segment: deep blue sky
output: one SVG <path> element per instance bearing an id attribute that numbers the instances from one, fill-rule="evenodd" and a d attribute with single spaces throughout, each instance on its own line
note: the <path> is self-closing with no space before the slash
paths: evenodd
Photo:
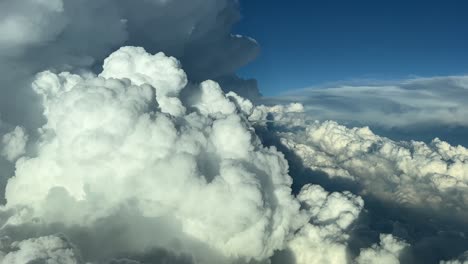
<path id="1" fill-rule="evenodd" d="M 251 36 L 259 42 L 262 49 L 260 57 L 254 62 L 240 70 L 239 74 L 244 77 L 252 77 L 258 79 L 261 91 L 265 95 L 273 95 L 289 90 L 331 82 L 361 79 L 391 80 L 417 76 L 427 76 L 461 74 L 468 73 L 468 0 L 419 1 L 415 0 L 400 1 L 352 0 L 310 0 L 269 1 L 261 0 L 240 0 L 242 19 L 235 29 L 236 33 Z"/>

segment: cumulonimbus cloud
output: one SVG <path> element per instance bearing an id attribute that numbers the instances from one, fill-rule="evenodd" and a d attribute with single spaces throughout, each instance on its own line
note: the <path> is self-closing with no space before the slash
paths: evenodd
<path id="1" fill-rule="evenodd" d="M 36 113 L 40 112 L 40 104 L 29 88 L 35 74 L 46 69 L 58 71 L 84 71 L 100 72 L 101 61 L 113 51 L 124 45 L 133 45 L 144 46 L 153 53 L 162 51 L 179 59 L 194 83 L 210 79 L 220 80 L 225 88 L 234 89 L 241 87 L 237 92 L 254 98 L 260 96 L 255 80 L 244 80 L 234 75 L 238 68 L 253 60 L 259 52 L 258 44 L 251 38 L 231 34 L 232 27 L 240 18 L 237 0 L 196 0 L 192 1 L 178 0 L 161 1 L 157 0 L 140 0 L 134 1 L 114 0 L 92 1 L 55 0 L 51 1 L 37 0 L 18 1 L 7 0 L 0 3 L 0 87 L 0 109 L 3 121 L 13 126 L 21 125 L 27 129 L 32 129 L 40 125 L 44 121 Z"/>

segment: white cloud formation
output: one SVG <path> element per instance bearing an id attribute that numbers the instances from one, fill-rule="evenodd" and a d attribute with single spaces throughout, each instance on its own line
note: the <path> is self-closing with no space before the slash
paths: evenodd
<path id="1" fill-rule="evenodd" d="M 284 107 L 271 111 L 266 106 L 261 106 L 252 113 L 259 112 L 264 114 L 249 116 L 256 125 L 256 130 L 266 144 L 276 146 L 284 152 L 291 166 L 291 172 L 297 189 L 302 184 L 310 182 L 322 185 L 332 190 L 349 190 L 363 198 L 367 205 L 364 209 L 364 215 L 353 233 L 350 248 L 352 256 L 359 256 L 359 249 L 369 247 L 375 240 L 379 233 L 391 233 L 395 237 L 401 237 L 412 244 L 405 252 L 403 263 L 424 263 L 440 261 L 442 256 L 455 256 L 466 249 L 467 190 L 468 150 L 461 146 L 453 146 L 437 138 L 429 143 L 414 141 L 395 141 L 376 135 L 367 127 L 348 128 L 333 121 L 311 121 L 304 117 L 305 113 L 291 113 Z M 396 254 L 394 260 L 401 261 Z M 426 251 L 434 252 L 427 255 Z"/>
<path id="2" fill-rule="evenodd" d="M 434 139 L 430 144 L 415 141 L 411 142 L 396 142 L 386 138 L 377 136 L 368 128 L 347 128 L 332 121 L 315 122 L 307 126 L 300 132 L 288 133 L 280 133 L 282 143 L 299 156 L 307 167 L 325 172 L 331 177 L 343 177 L 356 182 L 363 188 L 363 194 L 370 194 L 384 200 L 411 207 L 431 209 L 437 211 L 450 210 L 450 214 L 457 216 L 461 219 L 466 219 L 468 180 L 468 150 L 461 146 L 454 147 L 438 139 Z"/>
<path id="3" fill-rule="evenodd" d="M 374 245 L 370 248 L 362 250 L 359 256 L 356 260 L 358 264 L 370 264 L 375 263 L 377 259 L 379 263 L 386 264 L 400 264 L 399 255 L 404 248 L 408 246 L 405 242 L 395 239 L 392 235 L 388 235 L 380 234 L 380 245 Z"/>
<path id="4" fill-rule="evenodd" d="M 157 1 L 137 0 L 133 1 L 117 0 L 85 0 L 81 1 L 69 0 L 27 0 L 23 1 L 5 0 L 0 3 L 0 88 L 0 112 L 4 121 L 14 126 L 20 125 L 29 130 L 41 125 L 44 120 L 40 117 L 40 104 L 29 89 L 30 83 L 37 72 L 49 69 L 54 72 L 63 71 L 79 72 L 84 70 L 96 73 L 100 71 L 101 60 L 117 48 L 124 45 L 134 45 L 143 46 L 152 53 L 161 52 L 180 59 L 194 82 L 199 82 L 209 79 L 216 79 L 226 84 L 225 89 L 232 89 L 243 86 L 238 92 L 257 98 L 259 94 L 255 81 L 241 79 L 235 76 L 237 69 L 255 58 L 259 51 L 258 44 L 250 38 L 230 35 L 231 28 L 240 18 L 237 0 L 196 0 L 192 1 L 180 0 Z M 167 104 L 171 111 L 181 111 L 169 97 L 168 101 L 160 100 L 160 104 Z M 148 74 L 147 69 L 136 69 L 143 74 Z"/>
<path id="5" fill-rule="evenodd" d="M 63 238 L 58 236 L 44 236 L 46 237 L 32 238 L 26 240 L 9 243 L 5 240 L 1 241 L 0 256 L 0 263 L 16 264 L 33 263 L 56 264 L 76 264 L 83 263 L 70 243 Z"/>
<path id="6" fill-rule="evenodd" d="M 162 112 L 178 116 L 184 113 L 185 109 L 178 98 L 179 93 L 187 84 L 187 77 L 185 73 L 180 67 L 179 63 L 174 57 L 166 57 L 164 53 L 160 53 L 153 55 L 147 53 L 143 48 L 123 47 L 104 60 L 103 70 L 100 76 L 107 78 L 114 78 L 119 79 L 128 78 L 133 84 L 137 85 L 148 84 L 156 88 L 156 97 Z"/>
<path id="7" fill-rule="evenodd" d="M 302 133 L 285 133 L 281 134 L 283 144 L 295 152 L 303 161 L 305 165 L 313 169 L 325 171 L 330 177 L 344 177 L 354 180 L 363 186 L 365 192 L 400 204 L 435 209 L 450 207 L 455 215 L 464 216 L 468 199 L 466 192 L 468 188 L 468 150 L 461 146 L 454 147 L 438 139 L 434 139 L 430 144 L 416 141 L 410 142 L 397 142 L 376 135 L 366 127 L 362 128 L 347 128 L 332 121 L 315 122 L 306 127 Z"/>
<path id="8" fill-rule="evenodd" d="M 348 192 L 328 194 L 322 187 L 315 185 L 305 185 L 297 197 L 303 204 L 312 216 L 311 224 L 307 225 L 301 229 L 291 241 L 288 246 L 292 250 L 296 263 L 300 264 L 327 263 L 348 263 L 347 246 L 346 242 L 348 237 L 345 231 L 358 216 L 363 206 L 363 200 L 359 197 L 357 197 Z"/>
<path id="9" fill-rule="evenodd" d="M 398 263 L 402 249 L 411 247 L 393 235 L 382 235 L 380 244 L 361 249 L 361 254 L 350 255 L 349 243 L 352 225 L 365 209 L 363 199 L 357 195 L 370 196 L 402 208 L 422 209 L 437 216 L 450 216 L 462 222 L 466 219 L 468 150 L 462 146 L 455 147 L 437 139 L 429 144 L 418 142 L 397 142 L 376 135 L 368 128 L 347 128 L 332 121 L 310 122 L 304 118 L 304 106 L 296 103 L 274 106 L 254 106 L 252 102 L 232 92 L 225 94 L 215 81 L 205 81 L 198 85 L 190 85 L 178 61 L 161 53 L 151 55 L 141 48 L 123 47 L 105 59 L 102 74 L 84 73 L 80 74 L 44 72 L 38 74 L 32 86 L 35 93 L 41 97 L 43 112 L 46 122 L 39 130 L 39 138 L 30 141 L 32 152 L 17 161 L 15 176 L 8 180 L 5 197 L 7 201 L 0 218 L 6 223 L 0 230 L 1 236 L 10 235 L 27 250 L 3 251 L 3 257 L 22 256 L 41 241 L 27 238 L 41 236 L 48 241 L 50 235 L 60 232 L 70 238 L 81 252 L 84 260 L 99 263 L 110 261 L 144 262 L 142 256 L 158 250 L 152 261 L 166 259 L 174 263 L 245 263 L 251 260 L 268 261 L 280 251 L 290 251 L 296 264 L 309 263 L 368 263 L 374 260 Z M 264 147 L 257 135 L 257 128 L 272 126 L 271 133 L 279 136 L 282 144 L 301 158 L 303 165 L 314 170 L 325 171 L 330 178 L 346 178 L 360 186 L 360 192 L 329 192 L 317 185 L 305 185 L 295 198 L 291 193 L 292 178 L 288 175 L 289 164 L 275 147 Z M 28 135 L 19 127 L 3 137 L 3 151 L 8 148 L 11 161 L 24 154 Z M 94 243 L 105 245 L 96 250 L 89 247 Z M 78 233 L 93 233 L 84 237 Z"/>
<path id="10" fill-rule="evenodd" d="M 25 153 L 25 150 L 28 139 L 28 136 L 24 129 L 20 127 L 16 127 L 14 130 L 2 136 L 2 142 L 0 154 L 8 160 L 13 161 L 21 155 Z"/>
<path id="11" fill-rule="evenodd" d="M 288 165 L 282 154 L 274 148 L 263 147 L 246 116 L 253 111 L 252 103 L 234 93 L 224 94 L 218 84 L 208 80 L 189 91 L 191 104 L 184 106 L 178 95 L 186 84 L 186 76 L 175 59 L 162 54 L 150 55 L 140 48 L 125 47 L 108 56 L 101 75 L 41 72 L 33 84 L 34 91 L 41 96 L 46 123 L 40 130 L 38 142 L 31 142 L 37 152 L 17 161 L 15 176 L 9 179 L 6 189 L 6 212 L 11 212 L 1 232 L 8 234 L 17 227 L 31 226 L 38 229 L 35 233 L 50 235 L 49 230 L 70 236 L 80 249 L 91 243 L 93 238 L 74 237 L 72 230 L 99 230 L 99 222 L 109 226 L 118 225 L 119 214 L 128 215 L 118 229 L 126 242 L 119 246 L 103 245 L 97 254 L 81 250 L 86 261 L 103 261 L 129 254 L 141 254 L 145 249 L 160 248 L 176 254 L 189 254 L 196 262 L 215 263 L 247 262 L 252 259 L 265 261 L 278 250 L 289 249 L 297 256 L 297 264 L 310 263 L 318 253 L 333 263 L 340 263 L 346 254 L 347 229 L 358 216 L 363 206 L 362 199 L 349 193 L 329 193 L 319 186 L 307 185 L 296 199 L 291 193 L 292 180 L 288 174 Z M 175 99 L 186 111 L 170 111 L 160 100 Z M 103 236 L 119 242 L 119 234 L 112 233 Z M 27 240 L 24 247 L 29 248 L 42 241 Z M 297 111 L 300 107 L 293 105 L 286 109 Z M 142 232 L 138 240 L 130 237 Z"/>

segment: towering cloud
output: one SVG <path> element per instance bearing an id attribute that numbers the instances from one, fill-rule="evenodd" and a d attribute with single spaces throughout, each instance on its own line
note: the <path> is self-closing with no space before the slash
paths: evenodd
<path id="1" fill-rule="evenodd" d="M 231 92 L 226 96 L 216 82 L 206 81 L 188 91 L 186 103 L 177 96 L 187 83 L 185 74 L 176 60 L 161 53 L 150 55 L 143 48 L 123 47 L 105 59 L 103 72 L 99 75 L 43 72 L 38 74 L 33 86 L 35 92 L 41 96 L 46 122 L 40 130 L 39 140 L 31 143 L 36 151 L 19 159 L 16 164 L 16 172 L 6 185 L 3 234 L 16 238 L 39 234 L 43 237 L 15 241 L 5 255 L 4 259 L 41 259 L 49 249 L 56 253 L 52 258 L 71 258 L 76 254 L 58 238 L 50 235 L 61 232 L 77 246 L 85 261 L 105 262 L 115 258 L 138 259 L 156 249 L 163 250 L 175 255 L 188 255 L 195 263 L 230 263 L 234 261 L 267 260 L 278 250 L 289 250 L 297 257 L 297 263 L 310 263 L 325 245 L 329 246 L 321 259 L 329 259 L 333 263 L 342 263 L 346 258 L 347 229 L 358 216 L 363 204 L 362 199 L 347 192 L 330 194 L 318 186 L 306 185 L 297 200 L 291 193 L 292 180 L 288 174 L 288 165 L 282 154 L 274 148 L 264 147 L 256 136 L 247 116 L 252 112 L 252 103 Z M 6 138 L 20 138 L 24 137 L 19 129 Z M 99 249 L 88 249 L 89 245 L 104 240 Z M 95 233 L 95 235 L 79 235 L 84 233 Z M 53 248 L 43 248 L 42 243 Z M 15 156 L 24 154 L 16 151 Z"/>

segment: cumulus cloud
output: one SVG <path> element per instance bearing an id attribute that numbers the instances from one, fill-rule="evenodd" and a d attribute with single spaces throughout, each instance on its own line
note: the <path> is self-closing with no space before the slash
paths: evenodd
<path id="1" fill-rule="evenodd" d="M 73 247 L 67 240 L 62 237 L 56 236 L 44 236 L 46 237 L 33 238 L 25 240 L 8 243 L 8 238 L 1 240 L 0 257 L 1 263 L 17 264 L 30 263 L 36 263 L 59 264 L 63 263 L 72 264 L 76 264 L 83 263 Z"/>
<path id="2" fill-rule="evenodd" d="M 25 153 L 25 149 L 28 138 L 28 136 L 23 128 L 17 126 L 14 130 L 2 136 L 2 142 L 3 146 L 0 153 L 5 158 L 10 161 L 14 161 L 16 158 Z"/>
<path id="3" fill-rule="evenodd" d="M 380 237 L 380 245 L 374 245 L 370 248 L 362 250 L 361 253 L 357 259 L 357 263 L 362 264 L 369 264 L 374 263 L 377 259 L 379 263 L 386 264 L 400 264 L 399 255 L 404 248 L 408 246 L 405 242 L 397 240 L 391 235 L 386 235 L 382 234 Z"/>
<path id="4" fill-rule="evenodd" d="M 305 165 L 315 170 L 321 170 L 325 172 L 331 177 L 343 177 L 356 182 L 363 187 L 363 192 L 407 206 L 424 207 L 440 210 L 450 208 L 451 214 L 456 215 L 462 219 L 466 219 L 466 205 L 468 201 L 466 194 L 468 187 L 468 150 L 461 146 L 454 147 L 438 139 L 434 139 L 430 144 L 416 141 L 410 142 L 396 142 L 376 135 L 366 127 L 362 128 L 347 128 L 332 121 L 322 122 L 316 122 L 312 123 L 299 133 L 281 133 L 283 144 L 301 157 Z"/>
<path id="5" fill-rule="evenodd" d="M 288 175 L 288 163 L 276 148 L 263 146 L 246 116 L 254 111 L 252 103 L 232 92 L 225 96 L 217 82 L 206 81 L 188 91 L 191 103 L 183 102 L 177 97 L 187 83 L 185 74 L 176 60 L 161 53 L 152 55 L 141 48 L 123 47 L 105 59 L 103 72 L 99 75 L 43 72 L 38 74 L 33 86 L 34 91 L 41 96 L 46 123 L 40 128 L 39 139 L 32 143 L 37 152 L 18 160 L 15 175 L 7 181 L 5 198 L 3 235 L 27 237 L 32 234 L 40 234 L 46 238 L 19 242 L 19 251 L 10 257 L 20 256 L 50 240 L 51 232 L 61 232 L 72 240 L 81 251 L 85 261 L 105 262 L 114 259 L 132 259 L 133 255 L 145 254 L 153 249 L 162 249 L 172 255 L 188 255 L 197 263 L 230 263 L 234 261 L 247 262 L 251 260 L 266 261 L 279 250 L 291 250 L 298 260 L 294 263 L 310 263 L 327 244 L 327 251 L 320 253 L 332 263 L 340 263 L 345 259 L 348 228 L 357 218 L 363 206 L 362 199 L 348 192 L 330 194 L 319 186 L 307 185 L 296 199 L 291 193 L 292 178 Z M 101 245 L 99 250 L 86 250 L 87 246 L 103 239 L 115 242 Z M 165 99 L 182 108 L 175 112 L 164 103 Z M 79 233 L 97 233 L 88 237 Z M 53 247 L 59 244 L 54 237 Z M 297 105 L 286 109 L 297 110 Z"/>
<path id="6" fill-rule="evenodd" d="M 340 193 L 327 193 L 322 187 L 315 185 L 305 185 L 299 194 L 298 198 L 306 209 L 311 214 L 312 218 L 311 224 L 307 225 L 301 229 L 291 241 L 288 247 L 292 250 L 296 263 L 347 263 L 348 259 L 347 244 L 348 235 L 345 231 L 357 218 L 363 206 L 363 200 L 359 197 L 357 197 L 348 192 Z"/>
<path id="7" fill-rule="evenodd" d="M 292 113 L 285 107 L 280 107 L 273 111 L 268 111 L 268 107 L 260 106 L 258 111 L 267 111 L 269 115 L 251 115 L 254 121 L 257 117 L 264 118 L 264 122 L 255 121 L 257 131 L 265 144 L 277 146 L 285 153 L 291 167 L 291 172 L 297 187 L 308 182 L 319 184 L 333 190 L 349 190 L 363 198 L 366 204 L 364 216 L 353 233 L 352 255 L 357 255 L 363 247 L 373 247 L 368 243 L 375 243 L 379 233 L 387 233 L 391 231 L 394 236 L 402 237 L 411 244 L 404 256 L 404 263 L 427 263 L 438 262 L 444 256 L 457 256 L 461 250 L 466 250 L 467 188 L 467 149 L 462 146 L 453 146 L 437 138 L 429 143 L 417 141 L 396 141 L 376 135 L 367 127 L 348 128 L 333 121 L 311 121 L 303 118 L 305 113 Z M 431 250 L 438 249 L 440 253 L 428 254 Z"/>

